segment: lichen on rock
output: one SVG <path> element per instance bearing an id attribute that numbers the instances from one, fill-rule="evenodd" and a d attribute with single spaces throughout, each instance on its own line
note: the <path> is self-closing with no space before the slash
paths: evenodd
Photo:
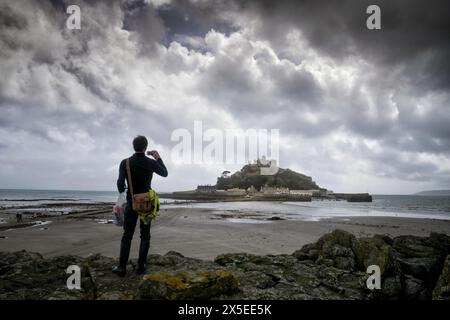
<path id="1" fill-rule="evenodd" d="M 140 299 L 188 300 L 205 299 L 217 298 L 223 295 L 233 294 L 238 291 L 238 282 L 236 277 L 232 272 L 224 270 L 217 270 L 215 271 L 200 271 L 196 273 L 178 272 L 174 273 L 160 272 L 153 272 L 145 275 L 139 286 Z"/>

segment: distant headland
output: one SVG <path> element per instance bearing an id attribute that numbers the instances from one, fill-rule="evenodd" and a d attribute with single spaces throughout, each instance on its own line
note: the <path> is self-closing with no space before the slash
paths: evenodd
<path id="1" fill-rule="evenodd" d="M 161 194 L 160 198 L 170 198 L 180 200 L 219 201 L 310 201 L 314 198 L 321 199 L 344 200 L 351 202 L 372 202 L 372 196 L 367 193 L 358 193 L 354 194 L 346 193 L 335 193 L 316 184 L 311 177 L 294 171 L 289 169 L 277 168 L 276 173 L 268 175 L 262 174 L 262 168 L 268 167 L 274 165 L 264 159 L 259 159 L 246 165 L 232 175 L 230 171 L 225 171 L 218 177 L 215 185 L 198 185 L 195 190 L 181 191 Z"/>
<path id="2" fill-rule="evenodd" d="M 429 196 L 450 196 L 450 190 L 428 190 L 426 191 L 422 191 L 414 194 L 414 195 Z"/>

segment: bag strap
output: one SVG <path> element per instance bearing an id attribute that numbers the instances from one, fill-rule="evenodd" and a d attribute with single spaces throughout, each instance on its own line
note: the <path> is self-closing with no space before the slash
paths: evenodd
<path id="1" fill-rule="evenodd" d="M 126 160 L 126 167 L 128 179 L 128 187 L 131 194 L 132 200 L 133 198 L 133 190 L 131 174 L 130 165 L 130 160 L 128 157 Z"/>

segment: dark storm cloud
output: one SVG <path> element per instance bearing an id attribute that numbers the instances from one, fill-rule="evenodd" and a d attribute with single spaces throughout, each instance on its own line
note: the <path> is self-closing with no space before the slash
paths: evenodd
<path id="1" fill-rule="evenodd" d="M 168 11 L 166 25 L 173 25 L 175 32 L 203 34 L 215 25 L 210 21 L 227 15 L 223 13 L 231 12 L 249 19 L 255 19 L 261 23 L 256 27 L 259 36 L 272 42 L 274 48 L 281 53 L 289 40 L 286 38 L 288 31 L 294 28 L 300 30 L 311 46 L 324 54 L 341 60 L 356 55 L 387 68 L 403 67 L 404 80 L 421 90 L 427 88 L 446 91 L 450 85 L 450 44 L 447 37 L 450 33 L 450 2 L 446 0 L 436 0 L 431 3 L 421 0 L 380 1 L 361 0 L 326 1 L 322 0 L 282 0 L 278 1 L 264 0 L 249 1 L 198 1 L 194 2 L 184 1 L 175 1 L 173 7 L 178 9 Z M 382 30 L 373 31 L 366 28 L 366 8 L 374 3 L 381 8 Z M 201 28 L 194 23 L 184 21 L 182 13 L 171 16 L 175 12 L 194 12 L 195 22 L 202 21 Z"/>
<path id="2" fill-rule="evenodd" d="M 0 4 L 0 25 L 1 25 L 6 28 L 13 28 L 18 30 L 22 29 L 26 27 L 27 23 L 26 17 L 17 13 L 12 11 L 9 7 L 4 4 Z"/>
<path id="3" fill-rule="evenodd" d="M 363 53 L 386 62 L 398 62 L 431 49 L 448 50 L 449 46 L 447 36 L 450 32 L 450 19 L 448 13 L 450 9 L 450 3 L 445 0 L 436 0 L 431 3 L 421 0 L 399 0 L 395 1 L 383 0 L 346 0 L 336 1 L 314 0 L 254 0 L 242 1 L 225 0 L 221 1 L 173 1 L 172 6 L 181 12 L 190 13 L 194 12 L 198 20 L 204 21 L 205 28 L 214 26 L 213 21 L 223 17 L 225 12 L 231 12 L 244 14 L 261 19 L 260 32 L 270 40 L 281 45 L 286 39 L 287 31 L 293 27 L 300 29 L 307 37 L 311 45 L 319 48 L 329 55 L 341 57 L 350 54 L 358 54 Z M 382 26 L 382 31 L 371 31 L 366 28 L 366 7 L 375 4 L 381 8 Z"/>
<path id="4" fill-rule="evenodd" d="M 285 48 L 292 44 L 287 36 L 290 30 L 299 30 L 310 46 L 324 56 L 330 57 L 338 65 L 342 62 L 350 63 L 361 59 L 371 66 L 361 70 L 351 92 L 343 92 L 342 87 L 347 79 L 343 78 L 332 92 L 332 87 L 322 88 L 306 70 L 287 71 L 269 61 L 268 66 L 258 66 L 263 78 L 270 79 L 275 89 L 264 96 L 263 83 L 253 77 L 248 67 L 254 61 L 265 61 L 242 43 L 236 53 L 231 49 L 215 55 L 216 59 L 202 83 L 202 91 L 214 101 L 220 100 L 231 110 L 245 120 L 256 112 L 272 113 L 274 118 L 281 114 L 283 128 L 289 132 L 317 135 L 332 133 L 335 128 L 344 126 L 356 134 L 414 151 L 449 153 L 450 137 L 448 126 L 450 114 L 450 100 L 448 96 L 450 71 L 450 43 L 447 38 L 450 33 L 450 2 L 439 0 L 430 4 L 423 1 L 290 1 L 222 1 L 222 12 L 207 10 L 208 17 L 222 15 L 226 12 L 235 12 L 236 21 L 245 21 L 237 17 L 246 17 L 250 22 L 255 21 L 255 36 L 263 40 L 269 40 L 279 60 L 287 59 L 300 66 L 303 58 L 285 52 Z M 366 7 L 376 3 L 381 9 L 382 30 L 371 31 L 366 28 Z M 416 112 L 418 100 L 429 99 L 440 94 L 445 96 L 421 112 Z M 209 8 L 209 2 L 185 2 L 196 8 Z M 311 112 L 313 121 L 305 119 L 305 112 Z"/>
<path id="5" fill-rule="evenodd" d="M 447 38 L 450 33 L 450 2 L 445 0 L 438 0 L 431 3 L 421 0 L 408 0 L 396 1 L 382 0 L 376 1 L 364 0 L 325 1 L 317 0 L 282 1 L 261 0 L 237 2 L 251 16 L 258 15 L 262 22 L 260 29 L 261 35 L 281 46 L 285 40 L 286 30 L 292 27 L 300 29 L 312 46 L 319 49 L 325 54 L 343 59 L 349 55 L 362 55 L 383 64 L 393 65 L 416 61 L 417 65 L 412 65 L 411 75 L 420 72 L 414 80 L 417 84 L 439 88 L 447 88 L 450 84 L 450 78 L 449 66 L 445 66 L 445 61 L 449 61 L 450 55 L 450 43 Z M 381 8 L 382 30 L 372 31 L 366 28 L 366 8 L 374 3 Z"/>
<path id="6" fill-rule="evenodd" d="M 204 37 L 206 33 L 213 29 L 227 35 L 237 30 L 230 20 L 222 15 L 223 11 L 228 11 L 237 6 L 230 2 L 228 3 L 221 1 L 207 1 L 195 3 L 185 0 L 176 0 L 166 5 L 159 7 L 157 11 L 159 15 L 164 22 L 165 28 L 167 33 L 166 44 L 177 38 L 181 35 L 199 37 Z"/>
<path id="7" fill-rule="evenodd" d="M 143 45 L 151 49 L 155 42 L 159 42 L 165 40 L 166 36 L 163 22 L 157 13 L 153 5 L 142 0 L 130 0 L 126 1 L 123 1 L 121 6 L 124 13 L 123 29 L 137 32 L 141 38 L 140 40 Z"/>
<path id="8" fill-rule="evenodd" d="M 233 114 L 244 126 L 257 127 L 261 125 L 261 117 L 265 117 L 264 125 L 278 128 L 282 125 L 286 132 L 295 131 L 309 135 L 320 134 L 330 130 L 330 126 L 318 126 L 312 123 L 308 123 L 304 116 L 305 111 L 317 115 L 326 106 L 322 103 L 324 91 L 311 72 L 302 66 L 279 58 L 271 48 L 262 43 L 256 44 L 239 32 L 228 37 L 213 31 L 206 38 L 206 42 L 214 57 L 206 72 L 201 75 L 198 84 L 198 89 L 214 103 L 218 102 Z"/>

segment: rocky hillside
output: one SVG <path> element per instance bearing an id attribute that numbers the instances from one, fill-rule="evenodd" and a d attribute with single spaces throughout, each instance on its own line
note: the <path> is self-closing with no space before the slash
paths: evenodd
<path id="1" fill-rule="evenodd" d="M 242 169 L 234 173 L 229 177 L 218 177 L 216 185 L 217 189 L 241 188 L 246 189 L 253 185 L 258 191 L 262 186 L 267 185 L 273 187 L 286 187 L 292 190 L 304 190 L 319 189 L 320 187 L 313 181 L 311 177 L 302 174 L 288 169 L 279 168 L 278 172 L 274 175 L 260 175 L 260 165 L 254 164 L 244 165 Z"/>
<path id="2" fill-rule="evenodd" d="M 109 271 L 116 260 L 98 255 L 82 258 L 75 256 L 62 256 L 45 260 L 40 254 L 26 252 L 0 253 L 0 299 L 450 299 L 450 236 L 433 233 L 428 237 L 400 236 L 392 239 L 386 236 L 375 236 L 371 238 L 356 238 L 349 233 L 339 230 L 323 236 L 315 243 L 307 245 L 290 255 L 272 255 L 260 256 L 242 253 L 220 255 L 213 261 L 206 261 L 184 257 L 177 252 L 170 252 L 165 255 L 150 255 L 148 273 L 142 277 L 132 273 L 133 265 L 129 265 L 129 272 L 123 280 Z M 82 270 L 81 290 L 68 290 L 65 285 L 68 276 L 65 272 L 68 265 L 78 264 Z M 369 275 L 365 273 L 367 266 L 377 264 L 382 272 L 381 290 L 369 290 L 365 284 Z"/>

